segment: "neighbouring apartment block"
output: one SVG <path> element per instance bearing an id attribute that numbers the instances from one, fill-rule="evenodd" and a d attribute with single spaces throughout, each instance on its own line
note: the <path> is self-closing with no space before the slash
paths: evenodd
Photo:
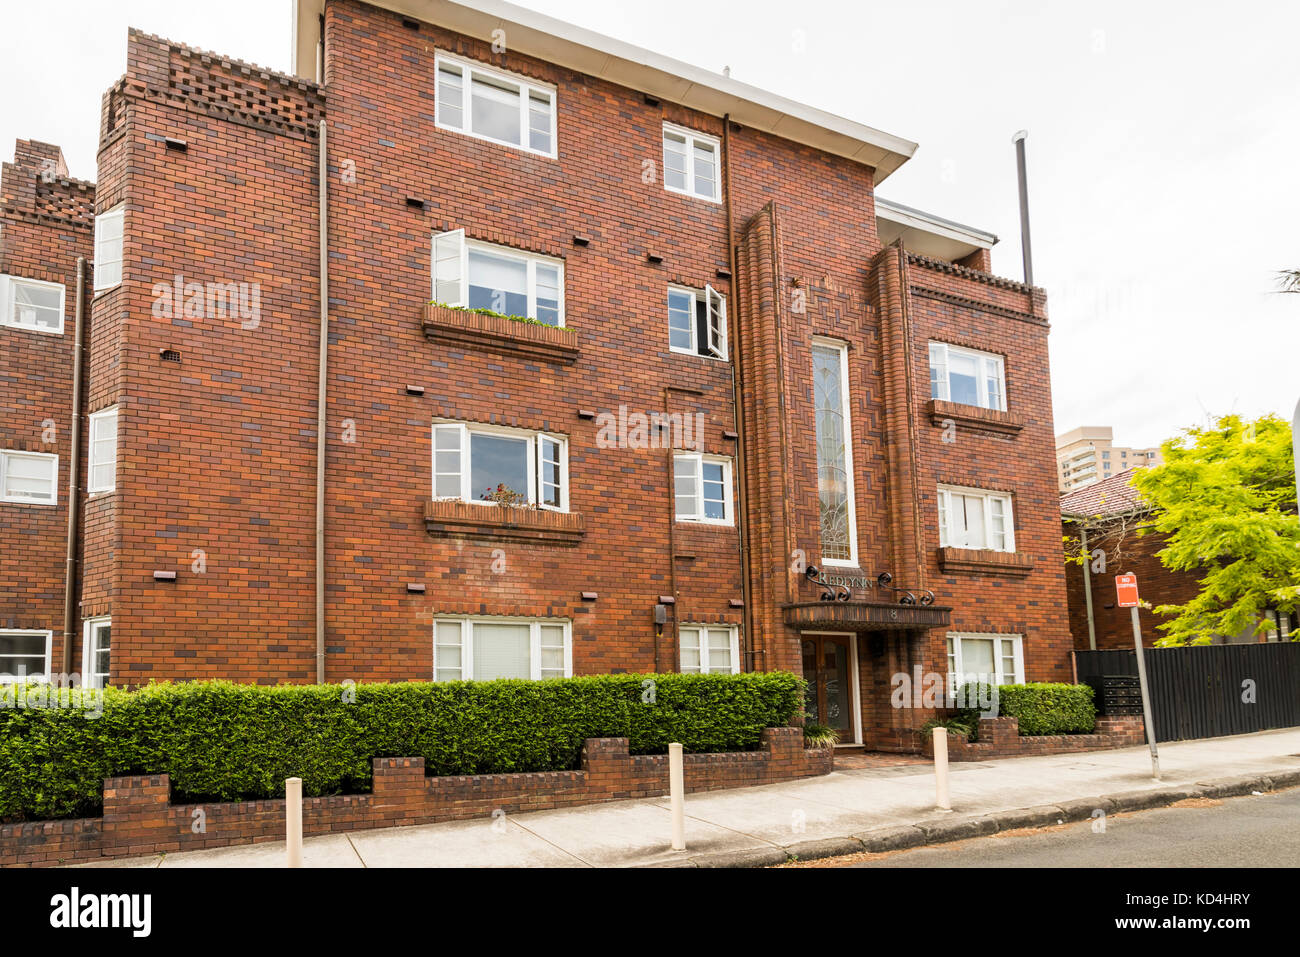
<path id="1" fill-rule="evenodd" d="M 1113 445 L 1113 430 L 1109 427 L 1080 427 L 1056 437 L 1056 451 L 1059 475 L 1059 489 L 1062 493 L 1108 479 L 1128 469 L 1139 467 L 1153 467 L 1163 463 L 1159 447 L 1143 449 Z"/>
<path id="2" fill-rule="evenodd" d="M 872 748 L 912 748 L 926 709 L 890 706 L 897 674 L 985 675 L 1001 682 L 1070 679 L 1070 642 L 1055 473 L 1044 293 L 990 273 L 991 235 L 875 197 L 876 185 L 912 154 L 913 143 L 513 6 L 433 0 L 299 0 L 295 74 L 283 75 L 133 31 L 124 75 L 103 97 L 98 182 L 28 187 L 31 162 L 5 166 L 4 274 L 62 284 L 61 333 L 4 323 L 5 450 L 27 483 L 43 420 L 72 421 L 75 259 L 88 257 L 81 470 L 74 485 L 63 464 L 43 500 L 0 503 L 0 644 L 43 633 L 46 673 L 79 669 L 115 685 L 215 677 L 258 682 L 445 680 L 628 672 L 792 670 L 809 678 L 809 716 Z M 76 504 L 75 628 L 64 641 L 64 564 L 68 502 Z M 29 216 L 31 238 L 15 246 L 13 220 Z"/>

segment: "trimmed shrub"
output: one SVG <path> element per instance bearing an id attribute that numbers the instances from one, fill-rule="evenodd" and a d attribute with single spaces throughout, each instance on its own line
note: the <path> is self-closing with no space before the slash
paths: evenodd
<path id="1" fill-rule="evenodd" d="M 1059 683 L 1032 683 L 1020 685 L 1002 685 L 998 687 L 1000 715 L 1018 718 L 1020 735 L 1041 735 L 1091 733 L 1095 728 L 1096 710 L 1093 698 L 1093 690 L 1090 686 Z"/>
<path id="2" fill-rule="evenodd" d="M 369 790 L 374 757 L 423 757 L 428 775 L 455 775 L 577 769 L 583 740 L 595 737 L 627 737 L 634 754 L 666 753 L 669 742 L 679 741 L 689 753 L 756 750 L 764 728 L 786 726 L 803 703 L 804 681 L 792 673 L 733 675 L 614 675 L 528 681 L 262 686 L 215 682 L 151 685 L 134 692 L 106 689 L 99 718 L 68 708 L 18 707 L 0 708 L 0 822 L 88 815 L 102 805 L 102 781 L 109 776 L 168 773 L 178 801 L 224 801 L 282 796 L 285 777 L 301 776 L 304 795 L 316 796 Z"/>

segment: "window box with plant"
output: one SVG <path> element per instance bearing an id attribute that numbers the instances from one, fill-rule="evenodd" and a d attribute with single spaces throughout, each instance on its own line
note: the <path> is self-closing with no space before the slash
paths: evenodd
<path id="1" fill-rule="evenodd" d="M 434 535 L 576 544 L 586 532 L 582 516 L 569 511 L 567 440 L 560 435 L 465 422 L 437 421 L 433 426 L 433 497 L 425 506 L 426 531 Z"/>

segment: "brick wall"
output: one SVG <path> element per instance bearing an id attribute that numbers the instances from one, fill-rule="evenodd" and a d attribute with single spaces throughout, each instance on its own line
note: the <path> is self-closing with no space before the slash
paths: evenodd
<path id="1" fill-rule="evenodd" d="M 1094 734 L 1020 735 L 1017 717 L 980 718 L 977 741 L 970 742 L 964 733 L 948 732 L 948 752 L 950 761 L 958 762 L 1079 752 L 1143 745 L 1146 741 L 1142 716 L 1097 717 Z M 922 750 L 927 757 L 934 757 L 933 738 L 925 738 Z"/>
<path id="2" fill-rule="evenodd" d="M 63 613 L 65 592 L 67 511 L 75 485 L 70 470 L 73 356 L 75 335 L 77 257 L 92 258 L 94 184 L 70 178 L 59 147 L 20 139 L 15 146 L 15 161 L 0 167 L 0 273 L 63 284 L 64 288 L 64 326 L 61 334 L 0 325 L 0 449 L 58 454 L 58 497 L 56 506 L 0 503 L 0 628 L 37 629 L 54 631 L 52 666 L 58 672 L 63 652 Z"/>
<path id="3" fill-rule="evenodd" d="M 657 797 L 668 793 L 667 756 L 630 756 L 627 739 L 587 739 L 579 770 L 495 775 L 426 777 L 422 758 L 375 758 L 372 793 L 304 799 L 303 836 L 370 828 L 413 825 L 476 818 L 490 820 L 497 811 L 513 814 L 621 799 Z M 0 827 L 0 866 L 47 866 L 77 861 L 166 853 L 285 839 L 285 801 L 269 800 L 191 805 L 171 805 L 169 778 L 166 774 L 106 779 L 103 818 L 10 824 Z M 695 792 L 788 781 L 830 773 L 833 753 L 828 749 L 805 749 L 800 728 L 771 728 L 764 731 L 760 751 L 684 755 L 685 791 Z"/>

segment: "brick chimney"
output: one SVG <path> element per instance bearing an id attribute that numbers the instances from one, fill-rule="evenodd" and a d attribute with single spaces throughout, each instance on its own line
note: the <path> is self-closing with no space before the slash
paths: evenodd
<path id="1" fill-rule="evenodd" d="M 15 145 L 15 164 L 39 172 L 49 171 L 54 177 L 65 178 L 69 175 L 62 151 L 59 146 L 38 141 L 18 139 Z"/>

